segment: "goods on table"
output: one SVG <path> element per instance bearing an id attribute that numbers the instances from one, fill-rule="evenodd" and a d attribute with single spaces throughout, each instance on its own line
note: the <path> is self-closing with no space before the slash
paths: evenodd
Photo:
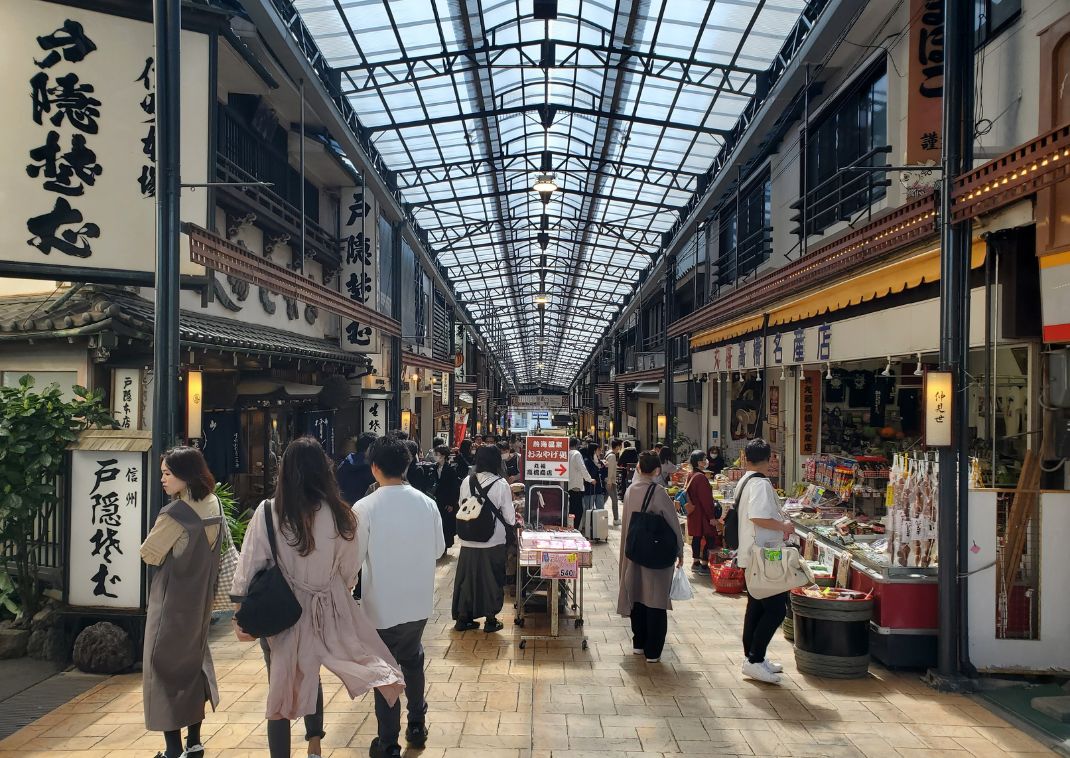
<path id="1" fill-rule="evenodd" d="M 937 565 L 937 496 L 939 472 L 937 464 L 921 454 L 904 454 L 896 454 L 893 464 L 888 488 L 890 504 L 888 531 L 888 552 L 892 565 L 907 567 L 925 567 Z"/>

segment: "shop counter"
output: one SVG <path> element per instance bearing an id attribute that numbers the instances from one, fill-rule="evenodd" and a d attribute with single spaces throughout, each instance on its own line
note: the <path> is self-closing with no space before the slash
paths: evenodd
<path id="1" fill-rule="evenodd" d="M 936 664 L 938 618 L 937 567 L 911 568 L 883 565 L 830 540 L 815 532 L 807 525 L 796 522 L 796 532 L 802 541 L 814 543 L 818 560 L 831 568 L 833 574 L 848 588 L 872 594 L 874 601 L 873 619 L 870 624 L 870 647 L 872 656 L 890 668 L 927 668 Z M 844 578 L 843 565 L 848 556 L 850 563 Z"/>

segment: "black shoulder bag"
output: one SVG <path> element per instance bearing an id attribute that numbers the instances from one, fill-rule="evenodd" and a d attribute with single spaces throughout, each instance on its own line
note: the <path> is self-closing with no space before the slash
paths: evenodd
<path id="1" fill-rule="evenodd" d="M 629 521 L 627 533 L 625 555 L 628 559 L 640 566 L 652 569 L 662 569 L 671 567 L 676 563 L 679 551 L 678 532 L 661 514 L 649 512 L 648 507 L 658 485 L 651 484 L 645 496 L 641 510 L 633 514 Z"/>
<path id="2" fill-rule="evenodd" d="M 235 615 L 235 620 L 244 632 L 258 638 L 274 636 L 294 626 L 302 616 L 302 609 L 280 568 L 277 553 L 276 536 L 273 524 L 272 512 L 273 502 L 269 500 L 264 502 L 266 525 L 273 563 L 256 574 L 251 581 L 246 596 Z"/>

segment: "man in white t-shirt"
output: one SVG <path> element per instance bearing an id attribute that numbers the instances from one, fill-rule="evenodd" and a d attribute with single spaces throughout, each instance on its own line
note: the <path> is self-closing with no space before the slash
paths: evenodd
<path id="1" fill-rule="evenodd" d="M 424 690 L 424 656 L 422 636 L 428 617 L 433 613 L 436 562 L 446 550 L 440 513 L 433 500 L 405 482 L 404 476 L 413 459 L 404 441 L 388 436 L 376 440 L 367 451 L 367 459 L 378 486 L 374 492 L 358 501 L 354 507 L 357 523 L 356 543 L 362 569 L 362 605 L 404 674 L 408 709 L 407 743 L 417 749 L 424 748 L 428 734 L 425 719 L 427 708 Z M 402 755 L 399 743 L 401 708 L 400 699 L 392 708 L 376 689 L 374 702 L 379 731 L 370 748 L 371 758 L 388 758 Z"/>
<path id="2" fill-rule="evenodd" d="M 771 455 L 770 445 L 762 438 L 754 438 L 746 444 L 743 457 L 746 473 L 736 486 L 736 507 L 738 514 L 738 537 L 737 566 L 747 568 L 751 546 L 756 545 L 765 548 L 782 547 L 794 531 L 794 526 L 781 511 L 775 490 L 767 477 Z M 780 684 L 782 666 L 766 658 L 767 647 L 785 618 L 789 597 L 787 592 L 759 600 L 749 594 L 743 629 L 743 645 L 746 658 L 741 669 L 744 676 L 769 683 Z"/>

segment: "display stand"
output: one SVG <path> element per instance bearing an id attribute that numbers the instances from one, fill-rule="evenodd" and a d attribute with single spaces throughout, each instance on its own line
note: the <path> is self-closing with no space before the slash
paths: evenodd
<path id="1" fill-rule="evenodd" d="M 903 567 L 879 564 L 856 552 L 852 552 L 816 533 L 807 525 L 796 523 L 796 532 L 804 544 L 813 543 L 812 549 L 819 561 L 829 567 L 838 585 L 872 595 L 874 602 L 873 616 L 870 625 L 870 648 L 872 656 L 888 667 L 923 668 L 935 665 L 937 624 L 937 573 L 934 567 Z"/>
<path id="2" fill-rule="evenodd" d="M 583 626 L 584 601 L 583 586 L 584 571 L 593 565 L 593 556 L 590 544 L 578 531 L 542 532 L 528 530 L 519 534 L 516 597 L 517 613 L 513 623 L 523 628 L 526 622 L 526 596 L 545 590 L 550 621 L 549 635 L 521 635 L 519 646 L 524 650 L 528 641 L 560 640 L 561 611 L 563 605 L 571 603 L 571 609 L 576 612 L 574 627 L 578 629 Z M 587 649 L 588 643 L 586 636 L 566 638 L 580 641 L 582 649 Z"/>

